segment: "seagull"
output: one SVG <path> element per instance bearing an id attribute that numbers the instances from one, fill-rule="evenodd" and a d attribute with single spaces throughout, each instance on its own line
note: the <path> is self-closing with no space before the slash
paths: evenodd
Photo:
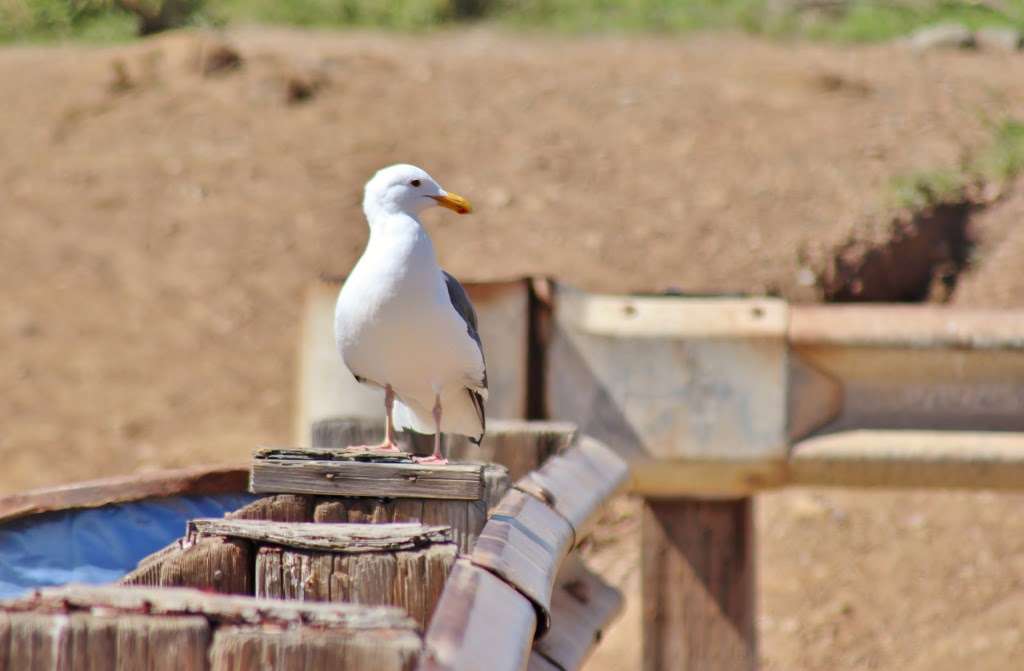
<path id="1" fill-rule="evenodd" d="M 384 389 L 386 425 L 384 442 L 366 448 L 395 451 L 395 426 L 434 436 L 434 453 L 420 463 L 447 464 L 440 450 L 442 432 L 465 435 L 478 445 L 485 431 L 484 401 L 487 397 L 487 374 L 475 311 L 462 285 L 438 265 L 433 244 L 417 215 L 431 206 L 441 206 L 466 215 L 472 210 L 464 197 L 446 191 L 425 171 L 412 165 L 400 164 L 380 169 L 365 186 L 363 208 L 371 233 L 365 250 L 342 287 L 336 304 L 334 328 L 337 347 L 347 367 L 359 383 Z"/>

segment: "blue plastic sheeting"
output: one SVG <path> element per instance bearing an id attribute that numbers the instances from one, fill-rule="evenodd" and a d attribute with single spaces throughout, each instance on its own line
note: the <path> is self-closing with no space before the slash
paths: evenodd
<path id="1" fill-rule="evenodd" d="M 254 500 L 256 496 L 240 493 L 232 494 L 160 498 L 112 505 L 99 508 L 45 513 L 15 520 L 0 526 L 0 597 L 16 596 L 36 587 L 77 583 L 100 584 L 115 581 L 136 567 L 138 561 L 183 536 L 188 519 L 204 517 L 219 517 Z"/>

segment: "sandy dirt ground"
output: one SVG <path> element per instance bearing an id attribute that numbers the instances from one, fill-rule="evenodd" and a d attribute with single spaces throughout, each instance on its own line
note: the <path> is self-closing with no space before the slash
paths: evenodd
<path id="1" fill-rule="evenodd" d="M 288 442 L 302 288 L 323 273 L 342 274 L 355 261 L 368 234 L 359 209 L 361 185 L 376 168 L 397 161 L 417 162 L 478 207 L 472 219 L 432 213 L 427 222 L 446 267 L 466 281 L 545 273 L 589 289 L 775 293 L 800 302 L 818 300 L 812 273 L 833 246 L 886 219 L 885 188 L 893 175 L 953 164 L 986 141 L 988 121 L 1024 112 L 1024 58 L 999 54 L 915 53 L 895 46 L 851 48 L 769 44 L 738 37 L 546 39 L 477 31 L 410 37 L 252 29 L 229 33 L 242 66 L 201 76 L 194 61 L 217 56 L 211 40 L 181 33 L 119 47 L 11 47 L 0 49 L 0 283 L 0 492 L 168 466 L 244 460 L 256 444 Z M 983 493 L 870 493 L 796 490 L 762 496 L 758 502 L 760 631 L 765 669 L 1006 669 L 1024 654 L 1024 498 Z M 972 217 L 977 253 L 951 300 L 962 305 L 1013 306 L 1024 302 L 1022 203 L 1018 189 Z M 589 668 L 634 668 L 638 653 L 636 502 L 622 500 L 594 561 L 632 596 L 627 614 L 609 634 Z"/>

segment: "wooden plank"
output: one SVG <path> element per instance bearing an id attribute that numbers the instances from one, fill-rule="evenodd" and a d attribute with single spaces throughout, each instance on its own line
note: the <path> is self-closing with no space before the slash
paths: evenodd
<path id="1" fill-rule="evenodd" d="M 292 494 L 282 494 L 260 498 L 235 511 L 225 514 L 226 519 L 253 519 L 283 522 L 308 522 L 312 520 L 312 497 Z"/>
<path id="2" fill-rule="evenodd" d="M 995 489 L 1000 490 L 1024 490 L 1024 433 L 860 430 L 824 435 L 803 440 L 794 446 L 789 463 L 791 484 L 809 486 Z"/>
<path id="3" fill-rule="evenodd" d="M 441 466 L 403 463 L 368 463 L 341 461 L 307 461 L 296 459 L 269 458 L 258 456 L 253 463 L 250 490 L 256 493 L 287 493 L 369 497 L 434 498 L 472 500 L 480 499 L 483 493 L 482 466 L 451 464 Z"/>
<path id="4" fill-rule="evenodd" d="M 724 456 L 714 457 L 661 460 L 640 458 L 629 462 L 632 475 L 629 492 L 648 498 L 677 498 L 681 496 L 690 496 L 711 499 L 732 499 L 751 495 L 761 491 L 783 486 L 788 480 L 788 466 L 786 460 L 741 459 Z"/>
<path id="5" fill-rule="evenodd" d="M 450 528 L 407 523 L 401 524 L 349 524 L 283 523 L 260 520 L 231 520 L 212 518 L 191 520 L 188 524 L 188 535 L 217 536 L 248 539 L 263 544 L 272 544 L 288 547 L 344 553 L 379 552 L 415 549 L 436 543 L 450 543 L 452 539 Z"/>
<path id="6" fill-rule="evenodd" d="M 536 613 L 529 600 L 494 575 L 464 560 L 458 560 L 452 570 L 426 634 L 424 655 L 418 667 L 419 671 L 459 671 L 479 668 L 484 659 L 488 671 L 520 671 L 526 666 L 536 627 Z"/>
<path id="7" fill-rule="evenodd" d="M 789 357 L 787 414 L 788 436 L 790 441 L 795 441 L 826 425 L 837 417 L 841 413 L 843 402 L 843 389 L 839 381 L 817 369 L 806 361 L 796 351 L 791 351 Z"/>
<path id="8" fill-rule="evenodd" d="M 878 348 L 1024 350 L 1024 310 L 968 309 L 929 305 L 793 305 L 791 309 L 787 335 L 789 342 L 798 347 L 823 345 Z"/>
<path id="9" fill-rule="evenodd" d="M 516 484 L 516 488 L 528 493 L 551 506 L 573 526 L 576 544 L 581 541 L 602 505 L 623 488 L 628 482 L 629 468 L 626 462 L 609 448 L 593 438 L 584 436 L 575 446 L 549 459 L 537 470 L 529 474 Z"/>
<path id="10" fill-rule="evenodd" d="M 580 668 L 593 649 L 601 639 L 603 632 L 623 608 L 623 598 L 620 592 L 589 571 L 574 553 L 567 559 L 559 573 L 557 587 L 552 598 L 552 627 L 544 637 L 535 644 L 534 652 L 555 663 L 559 669 L 572 670 Z"/>
<path id="11" fill-rule="evenodd" d="M 299 352 L 294 438 L 297 444 L 319 444 L 311 440 L 310 429 L 317 420 L 341 415 L 376 419 L 383 417 L 383 393 L 357 383 L 341 361 L 333 337 L 334 305 L 340 286 L 339 282 L 319 282 L 309 288 L 306 295 Z M 522 418 L 526 416 L 527 392 L 529 309 L 529 282 L 526 278 L 507 281 L 482 283 L 465 283 L 466 290 L 476 309 L 480 335 L 489 362 L 501 362 L 500 366 L 492 365 L 489 374 L 490 395 L 487 404 L 489 418 Z M 380 441 L 381 433 L 373 441 Z"/>
<path id="12" fill-rule="evenodd" d="M 573 531 L 566 519 L 533 497 L 514 489 L 509 491 L 493 512 L 478 539 L 471 555 L 472 562 L 491 571 L 531 599 L 539 613 L 537 628 L 540 633 L 546 632 L 550 624 L 551 595 L 558 570 L 563 559 L 573 544 Z"/>
<path id="13" fill-rule="evenodd" d="M 107 505 L 154 498 L 188 495 L 202 495 L 246 492 L 248 482 L 248 466 L 218 466 L 170 470 L 113 477 L 36 490 L 0 497 L 0 523 L 28 515 L 63 510 L 101 507 Z"/>
<path id="14" fill-rule="evenodd" d="M 400 609 L 392 607 L 372 607 L 340 603 L 327 604 L 252 598 L 245 596 L 225 595 L 184 588 L 157 588 L 73 585 L 39 590 L 28 596 L 0 603 L 0 609 L 9 613 L 32 612 L 47 614 L 66 614 L 79 611 L 103 612 L 109 615 L 146 613 L 150 615 L 201 615 L 220 625 L 271 625 L 285 627 L 306 624 L 361 632 L 374 629 L 415 631 L 415 623 Z"/>
<path id="15" fill-rule="evenodd" d="M 274 669 L 278 671 L 315 671 L 332 669 L 338 671 L 360 671 L 366 669 L 385 671 L 411 671 L 419 654 L 420 638 L 411 632 L 365 632 L 358 636 L 342 635 L 332 631 L 303 628 L 277 631 L 244 627 L 222 627 L 215 632 L 210 652 L 210 671 L 258 671 L 262 669 Z"/>
<path id="16" fill-rule="evenodd" d="M 159 587 L 190 587 L 227 594 L 252 594 L 252 546 L 244 540 L 220 538 L 203 538 L 194 543 L 185 545 L 180 552 L 170 554 L 160 562 Z"/>
<path id="17" fill-rule="evenodd" d="M 751 670 L 757 667 L 757 649 L 754 622 L 754 570 L 752 502 L 748 498 L 732 501 L 708 501 L 695 499 L 645 500 L 642 524 L 642 589 L 644 608 L 643 667 L 645 671 L 714 669 L 718 671 Z"/>
<path id="18" fill-rule="evenodd" d="M 181 554 L 183 550 L 179 539 L 158 551 L 142 559 L 134 570 L 123 576 L 119 582 L 120 584 L 156 587 L 160 586 L 160 575 L 164 563 Z"/>

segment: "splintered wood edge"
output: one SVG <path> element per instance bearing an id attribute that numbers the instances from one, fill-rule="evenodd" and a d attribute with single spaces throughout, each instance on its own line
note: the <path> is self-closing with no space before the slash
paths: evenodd
<path id="1" fill-rule="evenodd" d="M 489 671 L 519 671 L 525 667 L 536 628 L 536 609 L 525 596 L 485 569 L 476 566 L 466 559 L 458 559 L 453 567 L 425 635 L 425 650 L 417 670 L 422 671 L 457 670 L 475 668 L 484 660 Z"/>
<path id="2" fill-rule="evenodd" d="M 388 464 L 412 464 L 414 455 L 403 452 L 393 452 L 378 450 L 372 450 L 349 447 L 313 447 L 303 448 L 281 447 L 260 447 L 253 451 L 253 460 L 274 459 L 279 460 L 314 461 L 331 461 Z"/>
<path id="3" fill-rule="evenodd" d="M 466 464 L 432 465 L 397 463 L 373 463 L 353 461 L 335 461 L 254 459 L 249 488 L 254 493 L 271 494 L 284 493 L 397 498 L 431 498 L 469 500 L 480 500 L 484 493 L 484 466 L 480 464 Z"/>
<path id="4" fill-rule="evenodd" d="M 164 588 L 125 586 L 94 586 L 75 585 L 39 590 L 30 596 L 0 602 L 0 611 L 19 612 L 64 613 L 77 610 L 106 611 L 117 613 L 161 615 L 201 615 L 225 624 L 252 624 L 311 625 L 355 630 L 382 629 L 415 630 L 417 625 L 402 609 L 392 606 L 371 606 L 343 603 L 317 603 L 254 598 L 247 596 L 222 595 L 188 588 Z"/>
<path id="5" fill-rule="evenodd" d="M 350 523 L 288 523 L 260 520 L 202 518 L 191 520 L 188 524 L 188 536 L 192 538 L 196 534 L 242 538 L 285 547 L 346 553 L 386 552 L 421 549 L 434 544 L 452 543 L 452 532 L 449 526 L 430 526 L 417 523 L 366 524 Z"/>

